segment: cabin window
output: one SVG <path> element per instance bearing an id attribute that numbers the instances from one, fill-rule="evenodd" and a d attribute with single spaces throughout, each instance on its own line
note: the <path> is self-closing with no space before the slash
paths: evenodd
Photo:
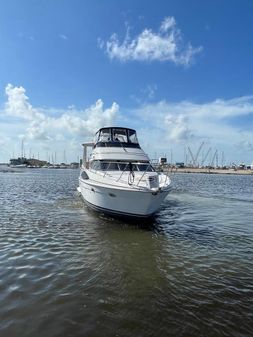
<path id="1" fill-rule="evenodd" d="M 115 162 L 107 162 L 95 160 L 90 164 L 90 168 L 95 170 L 106 171 L 128 171 L 130 170 L 129 163 Z M 149 172 L 153 172 L 154 170 L 152 166 L 148 163 L 132 163 L 132 171 Z"/>
<path id="2" fill-rule="evenodd" d="M 105 162 L 100 162 L 100 170 L 104 171 L 108 170 L 109 163 Z"/>
<path id="3" fill-rule="evenodd" d="M 99 170 L 100 168 L 100 162 L 98 161 L 93 161 L 92 163 L 91 161 L 90 168 L 91 168 L 95 170 Z"/>
<path id="4" fill-rule="evenodd" d="M 126 167 L 126 164 L 124 163 L 118 163 L 118 166 L 120 171 L 124 171 Z"/>
<path id="5" fill-rule="evenodd" d="M 119 170 L 118 164 L 113 162 L 110 162 L 108 165 L 107 171 L 108 170 L 115 171 Z"/>
<path id="6" fill-rule="evenodd" d="M 113 141 L 117 141 L 121 142 L 126 143 L 128 142 L 126 130 L 124 129 L 113 129 Z"/>
<path id="7" fill-rule="evenodd" d="M 138 141 L 136 133 L 134 130 L 128 130 L 129 142 L 131 143 L 138 144 Z"/>
<path id="8" fill-rule="evenodd" d="M 132 163 L 132 167 L 131 170 L 134 171 L 138 171 L 138 166 L 137 165 Z M 129 164 L 126 164 L 125 171 L 129 171 L 130 169 Z"/>
<path id="9" fill-rule="evenodd" d="M 81 176 L 82 179 L 89 179 L 89 178 L 86 172 L 84 171 L 82 171 Z"/>
<path id="10" fill-rule="evenodd" d="M 149 164 L 138 164 L 138 170 L 141 171 L 152 172 L 154 171 L 153 167 Z"/>

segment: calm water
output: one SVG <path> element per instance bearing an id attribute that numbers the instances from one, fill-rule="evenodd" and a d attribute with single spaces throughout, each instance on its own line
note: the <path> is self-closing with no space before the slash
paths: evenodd
<path id="1" fill-rule="evenodd" d="M 88 210 L 76 193 L 78 170 L 61 170 L 31 169 L 13 173 L 0 173 L 0 333 L 1 337 L 104 336 L 243 336 L 253 336 L 253 176 L 237 176 L 177 174 L 172 176 L 174 188 L 154 220 L 149 223 L 138 222 L 129 224 L 124 221 L 105 217 Z"/>

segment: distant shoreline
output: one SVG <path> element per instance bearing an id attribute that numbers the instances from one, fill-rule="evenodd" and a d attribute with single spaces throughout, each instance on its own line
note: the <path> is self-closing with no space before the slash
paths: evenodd
<path id="1" fill-rule="evenodd" d="M 213 169 L 203 168 L 193 168 L 189 167 L 181 168 L 176 168 L 164 167 L 162 168 L 163 172 L 174 173 L 183 173 L 210 174 L 216 174 L 237 175 L 253 175 L 253 169 L 226 169 L 219 169 L 211 168 Z M 2 170 L 0 166 L 0 171 L 1 171 L 7 172 L 7 168 L 8 168 L 7 164 L 0 164 L 1 167 L 2 165 Z M 13 171 L 13 169 L 9 169 L 8 171 Z M 23 171 L 20 169 L 18 169 L 18 171 Z"/>
<path id="2" fill-rule="evenodd" d="M 241 175 L 253 175 L 253 170 L 248 170 L 236 169 L 238 170 L 232 169 L 218 169 L 198 168 L 191 168 L 187 167 L 185 168 L 176 168 L 172 169 L 168 168 L 163 169 L 164 172 L 181 173 L 191 173 L 214 174 Z"/>

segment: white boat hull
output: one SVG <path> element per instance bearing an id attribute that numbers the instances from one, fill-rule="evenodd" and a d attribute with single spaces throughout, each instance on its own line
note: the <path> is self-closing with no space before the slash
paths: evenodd
<path id="1" fill-rule="evenodd" d="M 84 143 L 83 163 L 81 169 L 79 180 L 79 190 L 84 200 L 90 207 L 110 214 L 137 217 L 150 217 L 157 211 L 170 190 L 170 179 L 167 174 L 159 173 L 155 171 L 151 164 L 148 156 L 141 148 L 138 142 L 136 131 L 132 129 L 119 127 L 106 127 L 98 130 L 95 136 L 94 142 Z M 90 146 L 92 149 L 88 160 L 88 154 L 87 150 Z"/>
<path id="2" fill-rule="evenodd" d="M 161 204 L 169 192 L 168 189 L 155 192 L 150 190 L 145 191 L 141 190 L 127 189 L 129 190 L 117 188 L 98 185 L 93 183 L 89 180 L 80 179 L 78 189 L 86 203 L 92 208 L 106 213 L 136 217 L 150 217 L 158 210 Z"/>

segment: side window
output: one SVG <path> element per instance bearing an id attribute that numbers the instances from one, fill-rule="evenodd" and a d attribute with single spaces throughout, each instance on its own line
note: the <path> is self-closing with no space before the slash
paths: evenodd
<path id="1" fill-rule="evenodd" d="M 104 171 L 108 170 L 108 165 L 110 165 L 106 162 L 101 162 L 100 164 L 100 168 L 103 172 Z"/>
<path id="2" fill-rule="evenodd" d="M 115 171 L 115 170 L 118 171 L 119 170 L 118 165 L 117 163 L 109 163 L 108 168 L 108 170 Z"/>
<path id="3" fill-rule="evenodd" d="M 134 171 L 138 171 L 137 166 L 136 164 L 132 164 L 132 170 Z"/>
<path id="4" fill-rule="evenodd" d="M 153 172 L 154 171 L 153 167 L 149 164 L 139 164 L 138 167 L 139 171 Z"/>
<path id="5" fill-rule="evenodd" d="M 137 165 L 132 163 L 132 164 L 129 165 L 129 163 L 127 164 L 126 165 L 125 171 L 130 171 L 130 167 L 132 171 L 138 171 Z"/>
<path id="6" fill-rule="evenodd" d="M 98 141 L 101 142 L 106 142 L 110 141 L 111 138 L 110 133 L 110 129 L 102 129 L 100 132 L 99 138 Z"/>
<path id="7" fill-rule="evenodd" d="M 126 170 L 126 164 L 122 163 L 119 163 L 118 165 L 120 170 L 122 171 Z"/>
<path id="8" fill-rule="evenodd" d="M 146 165 L 140 164 L 139 166 L 138 164 L 139 171 L 146 171 L 147 167 Z"/>
<path id="9" fill-rule="evenodd" d="M 133 143 L 138 144 L 138 141 L 136 133 L 134 130 L 128 130 L 129 140 L 130 143 Z"/>
<path id="10" fill-rule="evenodd" d="M 86 172 L 84 170 L 81 174 L 82 179 L 89 179 L 89 178 Z"/>
<path id="11" fill-rule="evenodd" d="M 99 170 L 100 168 L 100 162 L 98 161 L 93 161 L 91 164 L 91 168 L 95 170 Z"/>

